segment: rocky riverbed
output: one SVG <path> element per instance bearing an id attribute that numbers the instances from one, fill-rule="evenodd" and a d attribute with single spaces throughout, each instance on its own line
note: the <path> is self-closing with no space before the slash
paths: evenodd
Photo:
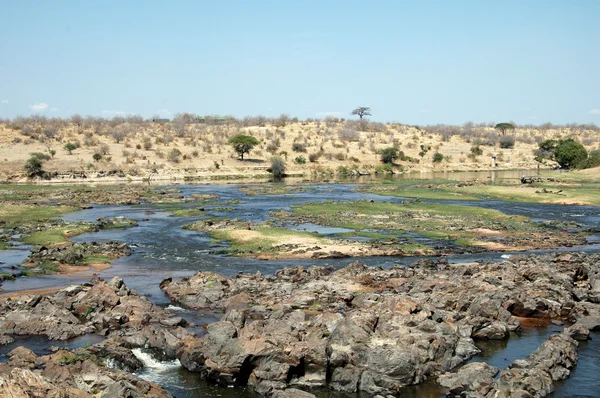
<path id="1" fill-rule="evenodd" d="M 554 336 L 530 358 L 514 364 L 486 394 L 527 384 L 527 377 L 538 378 L 543 385 L 536 395 L 541 396 L 553 391 L 552 381 L 566 378 L 577 359 L 575 337 L 586 339 L 590 329 L 600 328 L 600 255 L 562 254 L 514 258 L 509 261 L 448 265 L 427 260 L 418 262 L 412 268 L 394 267 L 387 269 L 368 267 L 357 262 L 337 271 L 321 267 L 283 269 L 272 276 L 241 274 L 233 278 L 223 278 L 216 274 L 203 272 L 179 281 L 164 281 L 160 287 L 175 301 L 196 310 L 209 308 L 224 311 L 222 320 L 208 326 L 206 336 L 186 340 L 177 353 L 183 366 L 221 384 L 247 384 L 262 395 L 290 388 L 326 388 L 347 392 L 364 392 L 370 394 L 396 394 L 403 388 L 452 371 L 480 351 L 473 342 L 478 339 L 507 339 L 510 331 L 519 331 L 519 317 L 539 318 L 575 324 L 560 337 Z M 544 361 L 553 364 L 550 369 L 538 369 Z"/>
<path id="2" fill-rule="evenodd" d="M 10 344 L 14 336 L 42 336 L 55 341 L 90 334 L 105 336 L 104 340 L 91 346 L 39 356 L 23 347 L 12 350 L 6 363 L 0 365 L 0 384 L 14 396 L 133 396 L 171 396 L 163 388 L 127 373 L 143 368 L 140 352 L 162 360 L 179 360 L 183 367 L 223 386 L 246 385 L 261 395 L 302 397 L 324 388 L 347 393 L 361 392 L 371 396 L 400 394 L 405 387 L 435 379 L 452 394 L 463 396 L 515 396 L 514 391 L 522 391 L 522 396 L 543 396 L 552 392 L 556 381 L 567 378 L 577 361 L 577 340 L 588 339 L 590 331 L 600 329 L 600 255 L 562 253 L 542 256 L 515 257 L 508 260 L 449 265 L 442 260 L 421 260 L 408 267 L 369 267 L 356 261 L 339 270 L 326 267 L 284 268 L 269 276 L 241 273 L 229 279 L 207 271 L 177 281 L 165 280 L 160 286 L 173 301 L 193 311 L 220 311 L 222 320 L 204 326 L 204 332 L 197 334 L 187 330 L 188 322 L 128 288 L 119 277 L 106 282 L 100 279 L 45 295 L 31 293 L 4 299 L 0 306 L 0 342 Z M 532 355 L 514 362 L 495 379 L 498 369 L 484 363 L 464 364 L 480 351 L 475 342 L 482 339 L 505 339 L 521 329 L 522 316 L 572 324 L 559 335 L 550 336 Z"/>

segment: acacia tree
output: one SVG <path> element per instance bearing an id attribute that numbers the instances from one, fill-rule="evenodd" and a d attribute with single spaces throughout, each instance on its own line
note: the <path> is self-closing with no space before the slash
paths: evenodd
<path id="1" fill-rule="evenodd" d="M 504 122 L 503 123 L 499 123 L 495 125 L 495 129 L 500 131 L 503 135 L 509 130 L 514 131 L 515 127 L 513 124 Z"/>
<path id="2" fill-rule="evenodd" d="M 230 138 L 229 142 L 239 156 L 242 161 L 245 153 L 249 153 L 252 149 L 252 148 L 260 143 L 257 139 L 251 136 L 246 135 L 242 134 L 238 134 Z"/>
<path id="3" fill-rule="evenodd" d="M 365 116 L 371 116 L 370 109 L 370 107 L 358 107 L 352 111 L 351 114 L 354 115 L 358 115 L 360 118 L 361 119 Z"/>

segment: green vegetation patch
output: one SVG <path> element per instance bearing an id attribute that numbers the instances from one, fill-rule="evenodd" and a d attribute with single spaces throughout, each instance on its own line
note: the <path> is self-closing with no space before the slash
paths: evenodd
<path id="1" fill-rule="evenodd" d="M 25 205 L 2 204 L 0 208 L 0 220 L 4 221 L 5 225 L 9 227 L 21 226 L 29 224 L 35 224 L 53 219 L 63 214 L 79 210 L 79 208 L 71 206 Z"/>
<path id="2" fill-rule="evenodd" d="M 444 181 L 403 180 L 390 183 L 372 184 L 359 190 L 379 195 L 436 200 L 454 200 L 477 201 L 488 199 L 517 202 L 560 204 L 600 205 L 600 184 L 590 183 L 538 182 L 531 184 L 510 183 L 496 184 L 455 183 Z"/>
<path id="3" fill-rule="evenodd" d="M 561 230 L 548 228 L 522 216 L 507 215 L 495 210 L 469 206 L 428 203 L 417 201 L 408 201 L 404 203 L 395 203 L 360 201 L 353 202 L 322 202 L 294 206 L 292 213 L 281 212 L 275 215 L 280 218 L 328 226 L 354 229 L 353 237 L 362 235 L 379 239 L 391 239 L 385 236 L 386 231 L 392 232 L 397 236 L 403 233 L 411 233 L 435 240 L 451 241 L 454 246 L 492 248 L 498 250 L 517 249 L 531 247 L 534 241 L 537 246 L 551 247 L 557 245 L 582 243 L 583 238 Z M 373 233 L 365 230 L 383 231 Z"/>
<path id="4" fill-rule="evenodd" d="M 32 245 L 51 245 L 53 244 L 67 242 L 69 237 L 76 236 L 88 232 L 94 231 L 96 229 L 91 225 L 82 224 L 75 226 L 65 226 L 48 229 L 44 231 L 36 231 L 23 238 L 24 243 Z"/>
<path id="5" fill-rule="evenodd" d="M 221 230 L 217 230 L 209 232 L 210 237 L 219 241 L 227 241 L 230 245 L 228 252 L 233 255 L 243 256 L 262 253 L 277 252 L 276 246 L 296 238 L 307 238 L 315 243 L 325 242 L 327 239 L 317 233 L 306 232 L 302 231 L 296 231 L 278 227 L 263 226 L 249 231 L 234 229 L 236 230 L 227 229 Z"/>
<path id="6" fill-rule="evenodd" d="M 111 260 L 108 256 L 104 255 L 84 255 L 83 261 L 82 263 L 86 265 L 95 264 L 110 264 Z"/>

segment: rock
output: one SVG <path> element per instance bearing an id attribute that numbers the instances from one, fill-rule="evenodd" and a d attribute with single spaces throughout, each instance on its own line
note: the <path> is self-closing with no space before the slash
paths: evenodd
<path id="1" fill-rule="evenodd" d="M 482 362 L 475 362 L 462 366 L 457 372 L 441 374 L 438 378 L 438 383 L 442 386 L 448 388 L 450 396 L 460 396 L 460 394 L 467 391 L 471 392 L 475 392 L 481 396 L 485 396 L 493 388 L 494 382 L 494 377 L 498 374 L 499 370 L 494 367 Z"/>
<path id="2" fill-rule="evenodd" d="M 10 344 L 14 342 L 14 339 L 10 336 L 4 335 L 0 335 L 0 345 L 6 345 Z"/>
<path id="3" fill-rule="evenodd" d="M 313 394 L 300 390 L 292 388 L 288 388 L 290 389 L 282 390 L 277 390 L 273 393 L 272 398 L 315 398 L 317 397 Z"/>
<path id="4" fill-rule="evenodd" d="M 600 256 L 574 253 L 568 259 L 562 255 L 514 256 L 507 260 L 457 264 L 419 263 L 414 268 L 394 267 L 371 267 L 355 262 L 338 271 L 322 267 L 296 267 L 279 270 L 271 276 L 241 273 L 228 279 L 209 272 L 200 272 L 191 277 L 163 284 L 162 289 L 173 300 L 195 309 L 210 308 L 226 312 L 221 321 L 208 326 L 206 335 L 184 341 L 176 353 L 184 367 L 223 384 L 247 384 L 259 394 L 271 394 L 294 387 L 305 388 L 326 387 L 343 392 L 387 395 L 395 394 L 407 385 L 415 384 L 444 373 L 457 394 L 488 395 L 499 391 L 500 397 L 512 388 L 523 396 L 547 393 L 553 382 L 567 376 L 577 359 L 575 338 L 586 338 L 583 326 L 569 328 L 565 333 L 551 338 L 529 357 L 515 362 L 501 377 L 501 382 L 493 382 L 494 369 L 483 364 L 465 366 L 453 374 L 448 373 L 479 352 L 472 339 L 504 339 L 521 327 L 515 313 L 553 320 L 574 319 L 593 324 L 594 317 L 600 316 L 600 306 L 590 299 L 594 286 L 591 282 L 599 272 Z"/>
<path id="5" fill-rule="evenodd" d="M 586 325 L 580 323 L 576 323 L 576 324 L 571 326 L 567 328 L 564 332 L 571 337 L 576 340 L 584 341 L 590 339 L 590 331 Z"/>

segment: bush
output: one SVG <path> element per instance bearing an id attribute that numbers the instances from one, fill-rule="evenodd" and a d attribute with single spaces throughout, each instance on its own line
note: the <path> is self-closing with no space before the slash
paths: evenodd
<path id="1" fill-rule="evenodd" d="M 504 136 L 500 138 L 499 142 L 500 148 L 507 149 L 509 149 L 514 148 L 515 142 L 515 138 L 511 136 Z"/>
<path id="2" fill-rule="evenodd" d="M 271 172 L 276 179 L 282 178 L 285 174 L 285 164 L 284 160 L 280 157 L 279 156 L 275 156 L 271 158 L 271 166 L 270 168 Z"/>
<path id="3" fill-rule="evenodd" d="M 301 143 L 295 142 L 292 146 L 292 151 L 297 152 L 303 153 L 307 152 L 306 147 L 306 145 Z"/>
<path id="4" fill-rule="evenodd" d="M 29 158 L 26 162 L 24 169 L 28 177 L 44 176 L 45 172 L 43 170 L 43 161 L 50 159 L 48 155 L 41 153 L 31 153 Z"/>
<path id="5" fill-rule="evenodd" d="M 93 159 L 97 162 L 101 160 L 103 156 L 102 154 L 98 153 L 94 153 L 93 155 Z"/>
<path id="6" fill-rule="evenodd" d="M 584 168 L 589 168 L 596 167 L 600 166 L 600 150 L 593 150 L 589 152 L 589 156 L 587 160 L 586 161 L 582 163 L 581 167 Z"/>
<path id="7" fill-rule="evenodd" d="M 473 145 L 470 150 L 472 157 L 474 157 L 479 156 L 483 154 L 483 149 L 478 145 Z"/>
<path id="8" fill-rule="evenodd" d="M 554 150 L 555 159 L 559 164 L 561 168 L 568 169 L 580 166 L 582 164 L 588 159 L 588 154 L 583 145 L 571 139 L 559 140 L 557 145 Z"/>
<path id="9" fill-rule="evenodd" d="M 436 163 L 441 163 L 444 158 L 444 157 L 441 153 L 437 152 L 433 155 L 433 162 Z"/>
<path id="10" fill-rule="evenodd" d="M 179 163 L 180 161 L 181 152 L 178 149 L 174 148 L 169 152 L 168 156 L 168 160 L 173 163 Z"/>
<path id="11" fill-rule="evenodd" d="M 393 164 L 399 157 L 399 148 L 394 146 L 395 147 L 388 147 L 381 150 L 380 151 L 380 157 L 381 161 L 385 164 Z"/>
<path id="12" fill-rule="evenodd" d="M 317 162 L 320 157 L 323 154 L 320 152 L 316 153 L 313 153 L 309 154 L 309 161 L 312 163 Z"/>
<path id="13" fill-rule="evenodd" d="M 306 163 L 306 159 L 302 156 L 299 156 L 295 158 L 295 163 L 300 164 L 304 164 Z"/>
<path id="14" fill-rule="evenodd" d="M 77 148 L 76 144 L 69 142 L 68 143 L 64 145 L 64 149 L 68 151 L 69 154 L 72 154 L 72 151 L 76 149 L 78 149 Z"/>

